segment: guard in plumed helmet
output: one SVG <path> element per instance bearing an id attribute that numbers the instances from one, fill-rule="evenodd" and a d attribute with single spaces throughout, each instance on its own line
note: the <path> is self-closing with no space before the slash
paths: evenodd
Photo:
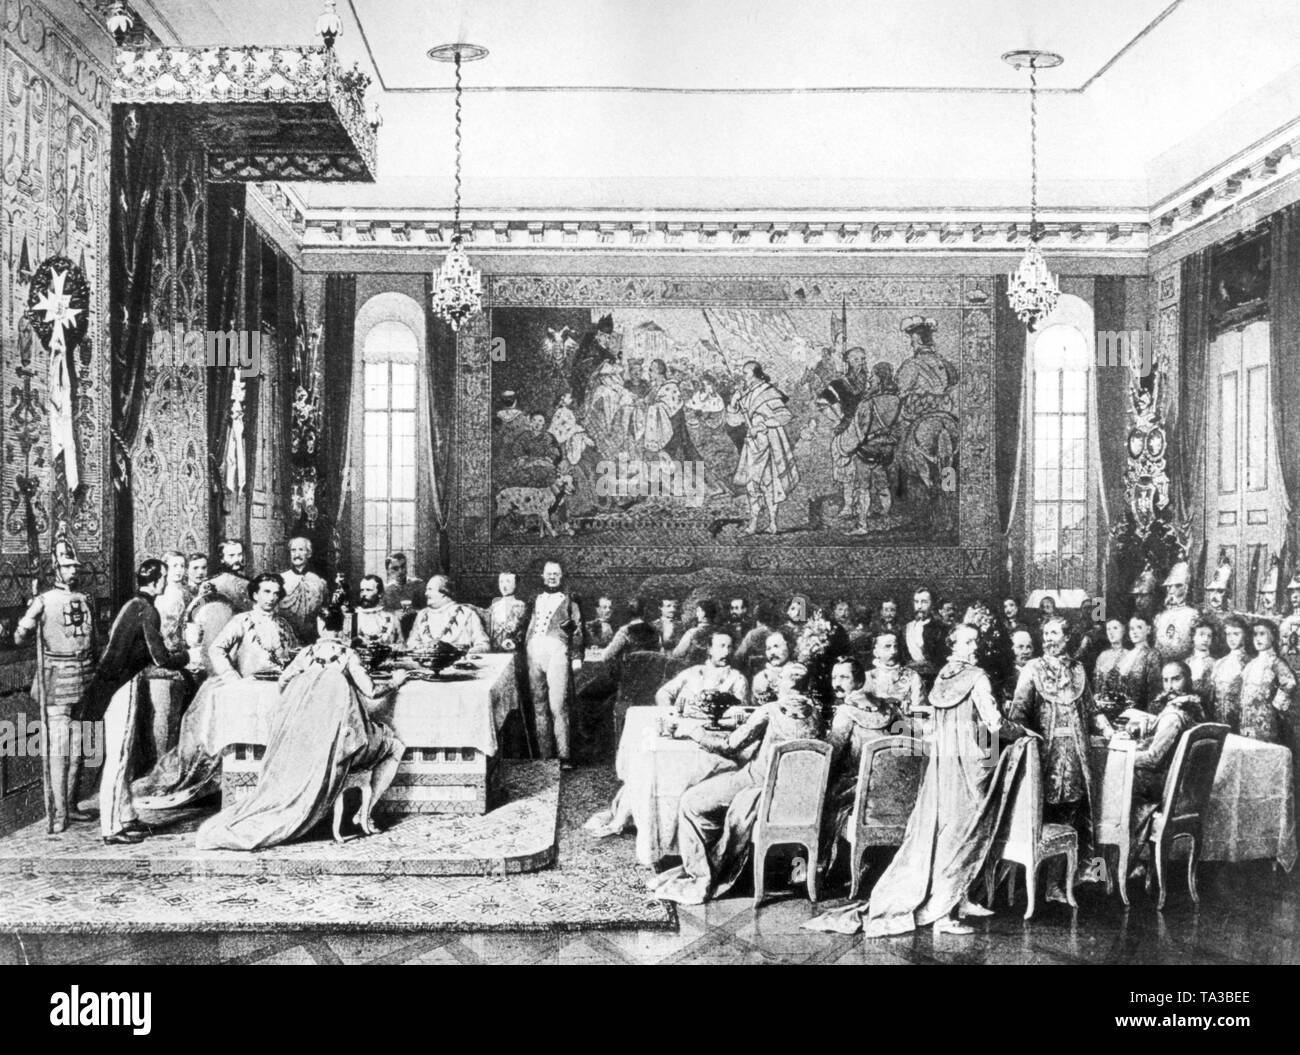
<path id="1" fill-rule="evenodd" d="M 1162 663 L 1174 660 L 1184 660 L 1192 653 L 1192 630 L 1199 617 L 1199 612 L 1187 602 L 1190 574 L 1188 562 L 1178 562 L 1171 569 L 1163 584 L 1166 594 L 1164 609 L 1156 615 L 1154 622 L 1154 643 Z"/>
<path id="2" fill-rule="evenodd" d="M 1220 620 L 1229 612 L 1228 596 L 1231 586 L 1233 567 L 1228 557 L 1224 555 L 1210 580 L 1205 585 L 1202 615 Z"/>
<path id="3" fill-rule="evenodd" d="M 93 608 L 90 598 L 79 589 L 78 576 L 82 567 L 74 546 L 61 523 L 51 554 L 55 586 L 36 597 L 18 624 L 14 641 L 21 645 L 33 634 L 37 644 L 37 669 L 31 692 L 38 704 L 45 735 L 43 762 L 48 831 L 61 834 L 71 821 L 92 821 L 95 815 L 79 810 L 78 784 L 84 760 L 84 746 L 81 741 L 80 704 L 94 672 L 98 652 Z"/>
<path id="4" fill-rule="evenodd" d="M 1276 619 L 1276 604 L 1280 575 L 1279 558 L 1275 554 L 1271 559 L 1270 567 L 1260 580 L 1257 589 L 1255 601 L 1255 613 L 1271 619 Z"/>
<path id="5" fill-rule="evenodd" d="M 1130 591 L 1132 602 L 1132 613 L 1152 622 L 1155 611 L 1157 584 L 1157 580 L 1148 562 L 1135 580 Z"/>
<path id="6" fill-rule="evenodd" d="M 1282 621 L 1279 628 L 1278 652 L 1280 657 L 1293 671 L 1300 675 L 1300 571 L 1291 578 L 1286 588 L 1288 600 L 1288 614 Z"/>

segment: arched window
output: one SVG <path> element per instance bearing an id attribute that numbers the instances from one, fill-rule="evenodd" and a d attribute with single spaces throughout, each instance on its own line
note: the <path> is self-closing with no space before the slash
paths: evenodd
<path id="1" fill-rule="evenodd" d="M 1046 325 L 1035 334 L 1032 349 L 1031 462 L 1029 539 L 1030 563 L 1027 588 L 1058 591 L 1092 589 L 1094 516 L 1091 508 L 1097 470 L 1093 463 L 1095 416 L 1092 400 L 1093 340 L 1079 326 L 1063 322 Z"/>
<path id="2" fill-rule="evenodd" d="M 417 541 L 417 470 L 416 466 L 419 348 L 416 336 L 406 324 L 395 321 L 381 321 L 367 332 L 363 352 L 364 374 L 364 568 L 381 573 L 388 553 L 401 550 L 413 558 Z"/>

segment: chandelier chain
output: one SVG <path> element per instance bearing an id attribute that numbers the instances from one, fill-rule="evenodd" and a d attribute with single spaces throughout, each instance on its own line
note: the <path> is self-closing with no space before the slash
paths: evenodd
<path id="1" fill-rule="evenodd" d="M 1038 201 L 1037 128 L 1038 120 L 1036 63 L 1031 61 L 1029 65 L 1030 74 L 1031 148 L 1031 214 L 1030 235 L 1031 241 L 1037 241 L 1039 237 L 1037 214 Z"/>
<path id="2" fill-rule="evenodd" d="M 461 215 L 462 155 L 462 84 L 461 55 L 458 49 L 454 56 L 455 84 L 454 110 L 455 114 L 455 137 L 454 226 L 453 237 L 458 241 L 461 236 L 460 219 Z"/>

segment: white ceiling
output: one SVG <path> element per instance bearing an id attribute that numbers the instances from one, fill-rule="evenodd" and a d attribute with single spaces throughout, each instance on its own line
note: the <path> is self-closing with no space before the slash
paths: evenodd
<path id="1" fill-rule="evenodd" d="M 999 61 L 1004 50 L 1034 47 L 1062 52 L 1065 65 L 1040 73 L 1041 195 L 1047 209 L 1143 209 L 1300 114 L 1300 7 L 1295 0 L 995 0 L 478 0 L 338 0 L 345 27 L 338 52 L 373 72 L 385 122 L 380 134 L 379 181 L 372 185 L 299 185 L 296 190 L 310 207 L 444 209 L 449 200 L 452 69 L 425 57 L 430 45 L 461 39 L 485 45 L 490 57 L 465 68 L 466 209 L 694 209 L 1009 208 L 1024 205 L 1028 181 L 1026 77 Z M 136 6 L 167 35 L 187 44 L 313 42 L 319 0 L 140 0 Z"/>

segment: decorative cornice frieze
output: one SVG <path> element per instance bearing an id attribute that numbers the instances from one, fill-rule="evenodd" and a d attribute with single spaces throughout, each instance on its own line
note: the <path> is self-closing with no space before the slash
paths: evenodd
<path id="1" fill-rule="evenodd" d="M 463 218 L 460 232 L 465 243 L 476 252 L 513 252 L 536 250 L 685 250 L 725 253 L 739 251 L 855 253 L 887 251 L 984 252 L 1021 247 L 1028 236 L 1027 223 L 937 217 L 931 219 L 734 221 L 726 219 L 528 218 Z M 454 232 L 448 218 L 421 218 L 306 211 L 294 197 L 272 182 L 258 185 L 268 202 L 302 238 L 303 249 L 347 247 L 419 250 L 446 249 Z M 1147 251 L 1147 227 L 1140 219 L 1127 218 L 1044 223 L 1041 242 L 1045 251 L 1073 254 L 1139 256 Z"/>
<path id="2" fill-rule="evenodd" d="M 1150 226 L 1150 244 L 1153 249 L 1204 224 L 1246 201 L 1296 178 L 1300 170 L 1300 135 L 1293 126 L 1286 133 L 1272 137 L 1249 151 L 1224 163 L 1187 187 L 1156 204 L 1152 211 Z"/>

